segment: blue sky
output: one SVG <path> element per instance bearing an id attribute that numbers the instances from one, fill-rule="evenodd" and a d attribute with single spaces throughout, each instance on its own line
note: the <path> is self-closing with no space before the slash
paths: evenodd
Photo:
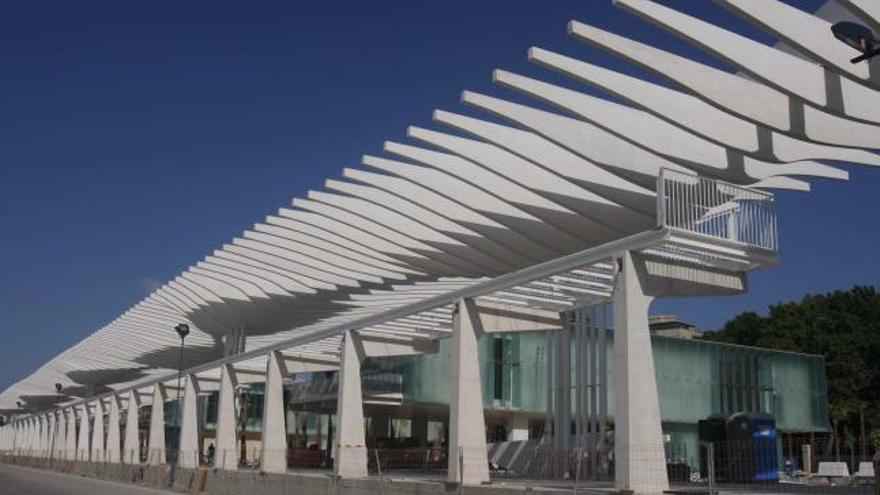
<path id="1" fill-rule="evenodd" d="M 0 388 L 23 377 L 48 359 L 113 319 L 155 287 L 265 216 L 347 166 L 356 166 L 363 153 L 378 153 L 385 139 L 402 140 L 407 124 L 428 125 L 435 107 L 467 112 L 457 104 L 460 91 L 467 88 L 517 98 L 489 82 L 492 68 L 505 68 L 579 88 L 526 62 L 526 49 L 533 44 L 590 60 L 634 75 L 642 72 L 566 37 L 565 24 L 570 18 L 590 22 L 708 62 L 701 52 L 616 9 L 606 0 L 552 0 L 538 3 L 521 0 L 490 1 L 266 2 L 197 1 L 5 2 L 0 17 L 0 261 Z M 816 292 L 878 282 L 880 271 L 873 256 L 878 239 L 876 197 L 880 187 L 880 170 L 852 169 L 852 183 L 817 183 L 813 194 L 780 194 L 782 266 L 754 274 L 748 295 L 708 300 L 672 300 L 655 303 L 655 312 L 675 312 L 705 328 L 715 328 L 735 313 Z M 747 34 L 755 31 L 710 2 L 686 2 L 688 11 Z M 813 8 L 818 1 L 799 2 Z"/>

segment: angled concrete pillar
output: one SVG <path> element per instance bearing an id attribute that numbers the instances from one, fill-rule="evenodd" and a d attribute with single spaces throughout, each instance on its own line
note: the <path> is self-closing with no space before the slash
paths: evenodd
<path id="1" fill-rule="evenodd" d="M 76 429 L 76 412 L 75 408 L 68 408 L 66 411 L 66 422 L 67 426 L 66 430 L 65 449 L 65 460 L 76 461 L 77 446 Z"/>
<path id="2" fill-rule="evenodd" d="M 26 422 L 25 433 L 26 437 L 25 442 L 25 450 L 27 451 L 28 455 L 32 455 L 35 448 L 35 441 L 34 437 L 35 433 L 34 428 L 35 418 L 29 418 Z"/>
<path id="3" fill-rule="evenodd" d="M 107 461 L 111 463 L 120 463 L 122 459 L 121 445 L 120 416 L 120 400 L 118 394 L 113 394 L 110 398 L 109 407 L 107 433 L 107 439 L 105 448 Z"/>
<path id="4" fill-rule="evenodd" d="M 287 455 L 286 410 L 283 395 L 283 380 L 287 375 L 286 363 L 278 351 L 274 351 L 267 354 L 267 364 L 263 411 L 261 450 L 261 469 L 268 473 L 285 473 L 287 469 Z"/>
<path id="5" fill-rule="evenodd" d="M 136 464 L 140 463 L 140 456 L 139 419 L 140 397 L 136 390 L 128 392 L 128 402 L 126 414 L 126 425 L 124 442 L 123 447 L 123 463 Z"/>
<path id="6" fill-rule="evenodd" d="M 77 452 L 77 461 L 84 462 L 89 461 L 90 449 L 90 413 L 88 404 L 83 404 L 80 408 L 80 425 Z"/>
<path id="7" fill-rule="evenodd" d="M 104 416 L 105 410 L 103 400 L 99 400 L 94 403 L 94 417 L 92 431 L 92 442 L 91 446 L 92 454 L 91 458 L 93 462 L 105 462 L 105 441 Z"/>
<path id="8" fill-rule="evenodd" d="M 66 441 L 66 422 L 63 410 L 58 410 L 53 413 L 53 419 L 55 424 L 53 442 L 53 459 L 63 459 Z"/>
<path id="9" fill-rule="evenodd" d="M 190 373 L 186 378 L 183 402 L 180 434 L 178 463 L 181 467 L 188 468 L 193 468 L 198 467 L 199 442 L 198 421 L 198 408 L 197 401 L 199 390 L 198 379 Z"/>
<path id="10" fill-rule="evenodd" d="M 48 415 L 43 415 L 39 417 L 39 433 L 38 442 L 39 440 L 38 454 L 40 457 L 49 458 L 49 419 Z"/>
<path id="11" fill-rule="evenodd" d="M 453 332 L 451 337 L 450 360 L 450 389 L 449 452 L 448 479 L 452 482 L 461 481 L 465 484 L 477 484 L 489 481 L 488 464 L 482 386 L 478 356 L 478 339 L 483 333 L 479 312 L 472 299 L 462 299 L 457 303 L 453 318 Z"/>
<path id="12" fill-rule="evenodd" d="M 49 428 L 47 438 L 48 457 L 55 459 L 56 455 L 57 443 L 56 439 L 57 435 L 57 431 L 59 424 L 57 420 L 57 416 L 55 411 L 48 414 L 48 424 Z"/>
<path id="13" fill-rule="evenodd" d="M 365 438 L 360 366 L 363 356 L 363 349 L 356 334 L 348 330 L 343 338 L 341 362 L 338 380 L 337 415 L 337 427 L 335 433 L 335 454 L 334 469 L 337 476 L 349 479 L 367 477 L 367 454 Z"/>
<path id="14" fill-rule="evenodd" d="M 36 428 L 36 418 L 34 417 L 27 420 L 27 428 L 26 432 L 27 438 L 27 447 L 28 455 L 34 455 L 36 448 L 36 437 L 37 433 Z"/>
<path id="15" fill-rule="evenodd" d="M 31 420 L 30 446 L 31 456 L 38 456 L 40 448 L 41 422 L 38 416 L 34 416 Z"/>
<path id="16" fill-rule="evenodd" d="M 57 425 L 55 414 L 56 413 L 52 412 L 47 414 L 46 419 L 47 417 L 46 426 L 47 424 L 46 441 L 46 457 L 50 458 L 54 458 L 55 441 L 55 437 Z"/>
<path id="17" fill-rule="evenodd" d="M 215 459 L 215 464 L 218 468 L 226 470 L 234 470 L 238 468 L 239 460 L 239 452 L 237 442 L 237 428 L 236 393 L 237 379 L 235 371 L 231 364 L 223 364 L 221 368 L 221 374 L 218 407 Z"/>
<path id="18" fill-rule="evenodd" d="M 615 485 L 618 489 L 631 491 L 636 494 L 661 494 L 669 488 L 667 475 L 657 388 L 648 322 L 648 311 L 653 298 L 646 294 L 647 275 L 643 264 L 637 256 L 627 252 L 618 261 L 618 271 L 613 292 L 613 302 L 615 374 Z"/>
<path id="19" fill-rule="evenodd" d="M 48 415 L 42 415 L 40 423 L 40 435 L 39 439 L 40 443 L 40 456 L 45 458 L 49 458 L 49 446 L 50 438 L 49 434 L 50 426 L 50 420 Z"/>
<path id="20" fill-rule="evenodd" d="M 32 457 L 37 455 L 40 447 L 40 422 L 38 418 L 34 417 L 31 422 L 31 441 L 30 439 L 31 446 L 30 448 Z"/>
<path id="21" fill-rule="evenodd" d="M 158 383 L 154 385 L 152 400 L 147 462 L 150 465 L 162 465 L 166 463 L 165 426 L 165 405 L 166 393 L 164 385 Z"/>

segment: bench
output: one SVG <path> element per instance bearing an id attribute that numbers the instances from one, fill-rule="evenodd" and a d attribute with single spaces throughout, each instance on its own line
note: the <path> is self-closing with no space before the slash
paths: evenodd
<path id="1" fill-rule="evenodd" d="M 827 478 L 829 481 L 833 478 L 850 478 L 849 468 L 845 462 L 819 462 L 818 471 L 814 476 Z"/>
<path id="2" fill-rule="evenodd" d="M 874 467 L 872 462 L 861 462 L 860 461 L 857 472 L 853 475 L 857 478 L 874 478 L 875 474 Z"/>

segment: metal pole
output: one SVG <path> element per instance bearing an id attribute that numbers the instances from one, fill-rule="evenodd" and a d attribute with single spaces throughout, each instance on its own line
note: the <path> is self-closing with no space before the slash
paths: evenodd
<path id="1" fill-rule="evenodd" d="M 176 420 L 178 431 L 178 439 L 182 421 L 181 392 L 181 384 L 183 368 L 184 346 L 185 334 L 177 330 L 180 336 L 181 343 L 180 347 L 176 399 Z M 176 481 L 176 473 L 181 453 L 180 450 L 180 445 L 178 442 L 177 449 L 177 455 L 173 458 L 174 460 L 169 479 L 169 486 L 173 487 Z"/>
<path id="2" fill-rule="evenodd" d="M 377 468 L 380 480 L 380 494 L 385 495 L 384 486 L 384 477 L 382 471 L 379 455 L 378 449 L 374 450 L 374 454 L 376 461 Z"/>
<path id="3" fill-rule="evenodd" d="M 707 445 L 707 459 L 708 481 L 708 487 L 709 495 L 716 495 L 717 493 L 715 485 L 715 467 L 714 463 L 715 459 L 714 450 L 714 445 L 711 441 Z"/>
<path id="4" fill-rule="evenodd" d="M 179 423 L 180 391 L 181 383 L 183 368 L 184 344 L 184 337 L 181 337 L 181 341 L 179 357 L 179 362 L 177 382 L 178 420 Z"/>

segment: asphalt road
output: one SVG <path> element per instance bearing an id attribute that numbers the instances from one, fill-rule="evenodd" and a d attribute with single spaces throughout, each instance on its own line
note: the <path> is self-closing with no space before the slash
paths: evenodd
<path id="1" fill-rule="evenodd" d="M 108 482 L 87 478 L 39 470 L 23 468 L 6 465 L 0 465 L 0 495 L 132 495 L 167 495 L 172 492 L 162 491 L 138 487 L 130 485 Z"/>

